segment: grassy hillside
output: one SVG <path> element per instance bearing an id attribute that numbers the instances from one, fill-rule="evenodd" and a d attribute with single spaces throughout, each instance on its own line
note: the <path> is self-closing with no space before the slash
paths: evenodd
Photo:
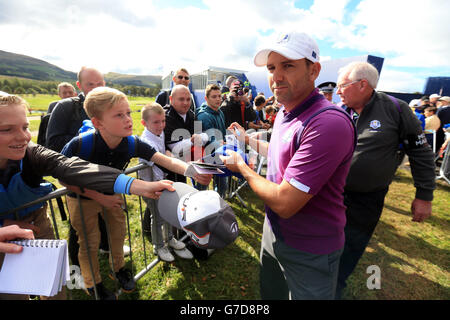
<path id="1" fill-rule="evenodd" d="M 104 75 L 106 81 L 116 84 L 128 85 L 143 86 L 153 88 L 161 88 L 161 82 L 162 76 L 142 75 L 132 75 L 122 74 L 111 72 Z"/>
<path id="2" fill-rule="evenodd" d="M 12 53 L 0 50 L 0 74 L 3 75 L 14 76 L 38 80 L 60 80 L 71 81 L 76 80 L 76 73 L 64 70 L 45 61 L 24 55 Z"/>
<path id="3" fill-rule="evenodd" d="M 14 77 L 45 81 L 67 81 L 72 82 L 76 81 L 77 77 L 76 73 L 64 70 L 56 66 L 45 61 L 24 55 L 2 51 L 0 49 L 0 75 Z M 161 88 L 161 76 L 155 75 L 130 75 L 110 72 L 105 75 L 105 80 L 109 83 L 126 86 L 138 86 L 150 88 Z"/>

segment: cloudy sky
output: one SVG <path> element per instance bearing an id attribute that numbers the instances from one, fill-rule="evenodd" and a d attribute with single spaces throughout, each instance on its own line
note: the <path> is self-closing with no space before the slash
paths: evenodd
<path id="1" fill-rule="evenodd" d="M 450 0 L 327 0 L 272 1 L 266 0 L 198 0 L 192 1 L 161 0 L 0 0 L 0 50 L 23 54 L 45 60 L 64 69 L 77 72 L 82 65 L 94 66 L 103 72 L 116 72 L 134 74 L 156 74 L 163 75 L 183 65 L 192 73 L 203 71 L 211 66 L 253 71 L 253 55 L 260 46 L 283 31 L 296 29 L 307 33 L 318 41 L 322 61 L 332 59 L 370 54 L 385 58 L 379 85 L 380 90 L 407 92 L 423 91 L 426 78 L 432 76 L 450 76 L 450 29 L 447 22 L 450 9 Z"/>

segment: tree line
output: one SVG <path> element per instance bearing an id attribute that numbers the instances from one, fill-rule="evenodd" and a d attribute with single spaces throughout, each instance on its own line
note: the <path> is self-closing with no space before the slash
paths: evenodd
<path id="1" fill-rule="evenodd" d="M 2 91 L 13 94 L 30 94 L 34 95 L 39 94 L 47 94 L 58 95 L 57 86 L 62 81 L 45 81 L 29 79 L 24 79 L 13 77 L 0 77 L 0 91 Z M 112 87 L 119 90 L 128 95 L 135 96 L 155 97 L 160 92 L 161 88 L 160 84 L 156 87 L 152 88 L 141 86 L 133 85 L 115 84 L 107 81 L 106 84 L 108 87 Z M 75 81 L 66 81 L 73 85 L 78 90 Z"/>

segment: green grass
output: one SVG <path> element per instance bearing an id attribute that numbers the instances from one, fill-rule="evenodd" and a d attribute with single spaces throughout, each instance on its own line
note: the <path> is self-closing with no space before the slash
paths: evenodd
<path id="1" fill-rule="evenodd" d="M 414 195 L 414 190 L 410 173 L 405 170 L 399 170 L 387 196 L 385 209 L 368 247 L 354 272 L 350 277 L 343 298 L 352 300 L 431 299 L 450 299 L 450 272 L 449 267 L 450 255 L 448 203 L 450 187 L 440 182 L 436 191 L 432 217 L 423 223 L 412 222 L 409 207 Z M 223 249 L 215 251 L 206 261 L 176 259 L 175 263 L 160 263 L 139 280 L 135 293 L 121 295 L 120 299 L 158 300 L 185 299 L 228 299 L 232 300 L 259 299 L 259 255 L 264 215 L 263 204 L 249 188 L 244 188 L 240 194 L 249 205 L 247 210 L 235 198 L 229 202 L 235 213 L 240 227 L 240 235 L 234 243 Z M 134 270 L 135 274 L 149 264 L 153 259 L 151 246 L 146 242 L 145 258 L 140 225 L 140 213 L 138 197 L 130 195 L 127 199 L 130 214 Z M 369 276 L 366 271 L 369 265 L 378 265 L 381 270 L 381 290 L 369 290 L 366 285 Z M 115 289 L 115 284 L 108 276 L 109 268 L 106 256 L 100 256 L 102 268 L 102 275 L 108 288 Z M 73 290 L 72 299 L 90 299 L 82 290 Z M 63 238 L 67 235 L 67 223 L 59 221 L 58 225 Z M 131 259 L 126 258 L 128 267 Z"/>
<path id="2" fill-rule="evenodd" d="M 438 180 L 438 186 L 434 193 L 433 210 L 432 216 L 423 223 L 412 222 L 412 217 L 410 213 L 410 206 L 415 194 L 411 174 L 405 170 L 398 170 L 386 199 L 382 216 L 368 247 L 353 274 L 350 276 L 344 298 L 351 299 L 450 299 L 450 243 L 449 239 L 450 219 L 449 207 L 450 203 L 450 186 Z M 381 270 L 381 290 L 367 290 L 366 281 L 369 276 L 366 271 L 369 265 L 378 265 Z"/>
<path id="3" fill-rule="evenodd" d="M 450 210 L 450 186 L 439 180 L 434 195 L 432 216 L 423 223 L 411 222 L 410 206 L 415 194 L 413 183 L 409 170 L 399 169 L 387 195 L 383 214 L 366 251 L 348 282 L 348 286 L 343 295 L 344 299 L 361 300 L 412 299 L 450 299 Z M 236 215 L 240 229 L 240 235 L 234 243 L 223 249 L 217 251 L 206 261 L 186 261 L 178 259 L 173 263 L 160 263 L 139 280 L 137 289 L 134 293 L 121 295 L 119 299 L 155 299 L 259 299 L 259 255 L 264 215 L 263 204 L 250 189 L 244 188 L 240 194 L 249 205 L 248 210 L 234 199 L 230 203 Z M 137 273 L 153 260 L 152 249 L 147 241 L 144 252 L 140 224 L 140 209 L 138 197 L 130 195 L 127 199 L 130 214 L 133 256 L 133 271 Z M 369 265 L 378 265 L 381 271 L 381 290 L 368 290 L 366 283 L 369 276 L 366 272 Z M 108 288 L 113 289 L 115 284 L 108 276 L 109 269 L 106 257 L 100 256 L 102 267 L 102 276 Z M 140 109 L 150 99 L 130 98 L 130 103 L 133 111 Z M 139 122 L 140 116 L 139 112 L 133 112 L 134 126 L 134 134 L 140 134 L 144 128 Z M 58 227 L 62 238 L 67 238 L 68 223 L 58 220 Z M 82 290 L 72 290 L 72 299 L 90 299 Z M 137 165 L 137 161 L 133 160 L 129 166 Z M 129 266 L 131 261 L 125 258 Z"/>
<path id="4" fill-rule="evenodd" d="M 25 94 L 20 96 L 25 99 L 28 103 L 31 110 L 35 112 L 39 111 L 42 112 L 46 113 L 47 110 L 50 103 L 54 101 L 60 100 L 60 98 L 58 95 L 42 94 L 30 95 L 32 94 Z"/>
<path id="5" fill-rule="evenodd" d="M 42 94 L 30 95 L 32 94 L 25 94 L 20 96 L 27 101 L 29 105 L 31 110 L 35 112 L 46 112 L 50 103 L 61 99 L 58 95 Z M 150 102 L 155 100 L 155 98 L 145 97 L 132 97 L 128 96 L 128 100 L 130 104 L 132 111 L 137 111 L 141 109 L 144 105 Z"/>
<path id="6" fill-rule="evenodd" d="M 259 253 L 262 225 L 264 214 L 261 206 L 257 209 L 253 204 L 250 210 L 242 209 L 240 204 L 232 200 L 230 203 L 236 215 L 240 228 L 240 235 L 234 243 L 223 249 L 217 250 L 206 261 L 176 259 L 174 263 L 160 263 L 138 281 L 137 290 L 130 294 L 121 294 L 120 299 L 160 300 L 165 299 L 259 299 L 258 269 Z M 132 240 L 134 274 L 139 272 L 154 259 L 153 251 L 149 242 L 145 243 L 145 252 L 141 232 L 141 218 L 138 196 L 128 196 L 127 201 L 130 217 L 130 225 Z M 117 285 L 108 277 L 109 267 L 106 255 L 100 255 L 102 271 L 102 278 L 108 288 L 114 290 Z M 61 238 L 67 238 L 68 224 L 58 219 L 58 228 Z M 82 290 L 72 290 L 72 299 L 90 299 Z M 259 201 L 250 193 L 253 199 L 247 199 L 253 203 Z M 127 265 L 131 266 L 129 257 Z M 128 244 L 128 237 L 124 243 Z"/>

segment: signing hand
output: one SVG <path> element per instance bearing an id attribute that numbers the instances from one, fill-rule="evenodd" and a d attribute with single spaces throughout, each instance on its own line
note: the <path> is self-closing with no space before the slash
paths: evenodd
<path id="1" fill-rule="evenodd" d="M 234 122 L 226 129 L 230 130 L 239 141 L 244 141 L 244 143 L 247 139 L 246 138 L 247 135 L 244 129 L 239 123 L 235 122 Z"/>
<path id="2" fill-rule="evenodd" d="M 242 158 L 237 152 L 229 150 L 225 150 L 228 155 L 229 156 L 223 156 L 221 155 L 219 156 L 222 161 L 227 168 L 228 169 L 233 172 L 240 172 L 241 168 L 242 165 L 246 165 L 244 160 Z"/>

